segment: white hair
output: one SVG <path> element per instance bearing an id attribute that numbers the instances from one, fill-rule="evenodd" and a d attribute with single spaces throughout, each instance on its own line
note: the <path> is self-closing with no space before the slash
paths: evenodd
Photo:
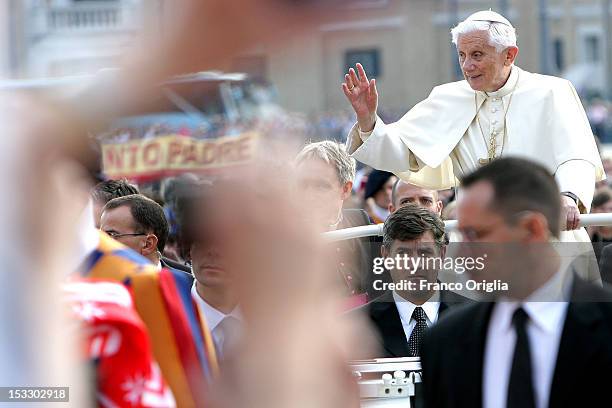
<path id="1" fill-rule="evenodd" d="M 297 156 L 295 160 L 296 165 L 307 159 L 319 159 L 334 166 L 338 175 L 339 180 L 343 185 L 348 182 L 352 182 L 355 177 L 356 167 L 356 163 L 354 158 L 350 156 L 343 145 L 333 141 L 325 140 L 326 141 L 315 142 L 307 144 Z"/>
<path id="2" fill-rule="evenodd" d="M 489 35 L 489 44 L 495 47 L 498 53 L 500 53 L 507 48 L 513 46 L 517 46 L 517 36 L 515 28 L 499 22 L 473 21 L 463 21 L 451 30 L 452 42 L 453 44 L 457 45 L 459 36 L 476 31 L 487 31 Z"/>

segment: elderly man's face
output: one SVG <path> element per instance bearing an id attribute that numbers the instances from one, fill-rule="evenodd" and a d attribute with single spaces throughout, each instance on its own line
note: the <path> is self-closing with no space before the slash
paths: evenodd
<path id="1" fill-rule="evenodd" d="M 459 36 L 457 43 L 457 49 L 461 68 L 465 78 L 472 89 L 479 91 L 492 92 L 501 88 L 505 83 L 509 74 L 511 65 L 518 51 L 517 47 L 510 47 L 500 53 L 498 53 L 495 47 L 489 44 L 489 35 L 487 31 L 475 31 Z"/>
<path id="2" fill-rule="evenodd" d="M 350 197 L 352 186 L 352 181 L 342 184 L 339 179 L 337 171 L 333 164 L 329 164 L 322 160 L 316 159 L 307 159 L 298 164 L 296 168 L 296 186 L 298 189 L 298 199 L 303 207 L 306 215 L 319 219 L 328 224 L 332 223 L 338 218 L 339 212 L 342 209 L 343 201 Z"/>

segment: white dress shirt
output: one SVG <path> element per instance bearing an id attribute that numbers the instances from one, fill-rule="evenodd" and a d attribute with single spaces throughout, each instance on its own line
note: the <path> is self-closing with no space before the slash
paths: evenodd
<path id="1" fill-rule="evenodd" d="M 571 277 L 564 281 L 564 273 L 560 270 L 552 278 L 529 297 L 526 302 L 521 303 L 507 299 L 497 302 L 494 306 L 489 323 L 486 340 L 483 368 L 483 408 L 505 408 L 516 339 L 516 332 L 512 324 L 512 316 L 517 308 L 522 307 L 529 317 L 527 324 L 527 333 L 529 341 L 535 403 L 537 408 L 544 408 L 548 406 L 550 390 L 555 368 L 559 344 L 568 306 L 567 298 L 568 290 L 571 286 Z M 547 301 L 533 301 L 537 299 Z"/>
<path id="2" fill-rule="evenodd" d="M 396 307 L 399 313 L 406 339 L 408 341 L 413 330 L 416 325 L 416 321 L 412 317 L 413 312 L 418 305 L 416 305 L 402 297 L 394 291 L 392 293 Z M 420 306 L 424 310 L 428 327 L 437 321 L 438 317 L 440 303 L 439 300 L 439 295 L 437 291 L 429 301 Z"/>
<path id="3" fill-rule="evenodd" d="M 208 327 L 212 334 L 213 341 L 217 350 L 221 350 L 232 335 L 235 336 L 240 334 L 238 333 L 228 333 L 224 332 L 222 322 L 227 317 L 232 317 L 236 319 L 240 322 L 242 322 L 242 316 L 238 305 L 230 312 L 232 313 L 226 314 L 218 310 L 209 304 L 203 299 L 199 295 L 196 288 L 196 282 L 194 281 L 191 292 L 193 298 L 198 305 L 200 312 L 204 314 Z"/>

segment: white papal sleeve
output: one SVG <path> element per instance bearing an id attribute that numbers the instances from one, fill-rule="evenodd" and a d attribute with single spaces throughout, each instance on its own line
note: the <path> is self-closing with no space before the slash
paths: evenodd
<path id="1" fill-rule="evenodd" d="M 425 164 L 416 157 L 396 133 L 377 116 L 374 129 L 370 132 L 361 132 L 357 124 L 355 124 L 349 133 L 346 145 L 347 150 L 355 159 L 376 169 L 388 171 L 394 173 L 399 173 L 409 171 L 415 172 L 420 170 Z"/>
<path id="2" fill-rule="evenodd" d="M 570 192 L 578 196 L 580 200 L 579 207 L 582 212 L 589 212 L 594 193 L 596 175 L 594 165 L 588 161 L 584 160 L 570 160 L 560 165 L 555 174 L 555 178 L 561 192 Z"/>

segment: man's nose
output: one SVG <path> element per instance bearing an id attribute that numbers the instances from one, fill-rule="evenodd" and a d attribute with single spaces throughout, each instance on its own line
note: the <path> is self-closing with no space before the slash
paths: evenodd
<path id="1" fill-rule="evenodd" d="M 466 58 L 463 63 L 462 67 L 464 71 L 470 71 L 474 69 L 474 64 L 473 64 L 471 59 L 470 58 Z"/>
<path id="2" fill-rule="evenodd" d="M 213 257 L 218 257 L 220 252 L 218 246 L 216 245 L 210 245 L 207 250 L 207 255 Z"/>

